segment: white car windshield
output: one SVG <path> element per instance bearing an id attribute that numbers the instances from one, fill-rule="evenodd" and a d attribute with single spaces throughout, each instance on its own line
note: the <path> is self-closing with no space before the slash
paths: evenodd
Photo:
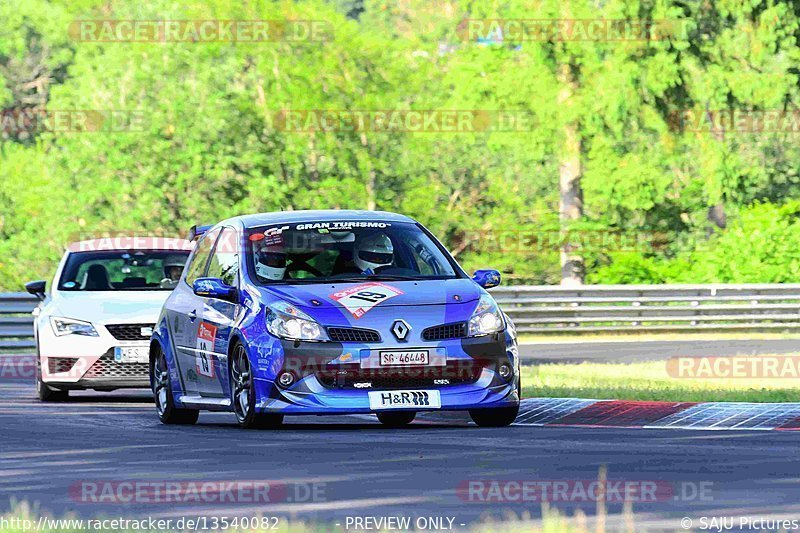
<path id="1" fill-rule="evenodd" d="M 72 253 L 68 258 L 59 280 L 58 289 L 62 291 L 125 291 L 170 290 L 174 288 L 181 276 L 189 251 L 131 250 L 133 251 L 97 251 Z"/>

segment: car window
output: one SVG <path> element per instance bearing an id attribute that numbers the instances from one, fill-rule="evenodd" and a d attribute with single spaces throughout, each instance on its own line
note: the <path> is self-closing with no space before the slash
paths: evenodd
<path id="1" fill-rule="evenodd" d="M 258 283 L 292 282 L 325 282 L 361 276 L 390 276 L 409 279 L 445 279 L 458 277 L 451 258 L 420 227 L 412 223 L 321 221 L 317 222 L 249 228 L 247 232 L 246 262 Z"/>
<path id="2" fill-rule="evenodd" d="M 223 230 L 214 250 L 208 269 L 207 276 L 219 278 L 227 285 L 238 286 L 238 266 L 239 262 L 237 233 L 235 229 L 227 226 Z"/>
<path id="3" fill-rule="evenodd" d="M 312 255 L 293 255 L 287 261 L 287 269 L 293 279 L 306 279 L 315 278 L 317 272 L 327 275 L 332 271 L 336 263 L 342 256 L 342 252 L 335 249 L 321 250 L 317 253 Z"/>
<path id="4" fill-rule="evenodd" d="M 427 243 L 422 242 L 415 237 L 409 239 L 408 243 L 410 252 L 414 261 L 416 268 L 420 274 L 427 276 L 434 276 L 440 274 L 443 269 L 442 265 L 430 251 Z M 423 238 L 428 239 L 424 234 L 420 234 Z"/>
<path id="5" fill-rule="evenodd" d="M 189 253 L 188 251 L 142 250 L 110 250 L 106 251 L 78 252 L 70 254 L 60 277 L 58 288 L 64 291 L 83 291 L 156 290 L 173 289 L 180 276 Z"/>
<path id="6" fill-rule="evenodd" d="M 210 254 L 217 236 L 219 235 L 219 227 L 203 235 L 197 245 L 195 252 L 190 261 L 187 272 L 186 281 L 191 287 L 195 280 L 204 276 Z"/>

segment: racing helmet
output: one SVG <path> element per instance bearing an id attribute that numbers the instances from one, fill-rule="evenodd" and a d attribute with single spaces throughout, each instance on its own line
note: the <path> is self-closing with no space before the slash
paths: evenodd
<path id="1" fill-rule="evenodd" d="M 282 280 L 285 274 L 287 263 L 287 258 L 285 250 L 282 245 L 273 245 L 262 246 L 256 255 L 256 274 L 264 279 L 275 280 Z"/>
<path id="2" fill-rule="evenodd" d="M 164 274 L 166 278 L 171 278 L 170 272 L 172 268 L 179 268 L 181 273 L 182 272 L 186 262 L 186 257 L 179 255 L 170 255 L 166 257 L 164 262 L 163 267 Z"/>
<path id="3" fill-rule="evenodd" d="M 368 234 L 359 238 L 355 247 L 353 260 L 356 266 L 363 272 L 392 264 L 393 260 L 393 246 L 391 241 L 388 236 L 383 233 L 378 232 Z"/>

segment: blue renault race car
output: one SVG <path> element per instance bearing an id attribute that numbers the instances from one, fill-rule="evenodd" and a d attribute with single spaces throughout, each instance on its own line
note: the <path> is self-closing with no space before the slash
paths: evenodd
<path id="1" fill-rule="evenodd" d="M 426 228 L 411 218 L 387 212 L 330 210 L 281 212 L 234 217 L 210 227 L 193 227 L 192 238 L 198 239 L 181 279 L 162 309 L 150 344 L 150 379 L 160 420 L 166 424 L 193 424 L 201 410 L 234 411 L 241 427 L 277 427 L 286 415 L 374 413 L 383 424 L 396 427 L 410 423 L 420 411 L 465 410 L 479 426 L 507 426 L 517 417 L 520 399 L 519 360 L 514 326 L 485 289 L 498 285 L 501 275 L 495 270 L 479 270 L 470 278 L 442 245 Z"/>

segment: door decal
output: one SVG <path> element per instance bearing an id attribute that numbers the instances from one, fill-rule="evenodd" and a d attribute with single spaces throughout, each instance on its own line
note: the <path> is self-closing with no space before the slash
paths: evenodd
<path id="1" fill-rule="evenodd" d="M 198 333 L 196 343 L 196 369 L 198 374 L 211 378 L 215 378 L 214 367 L 213 351 L 217 330 L 216 326 L 205 322 L 201 322 L 198 329 Z"/>

